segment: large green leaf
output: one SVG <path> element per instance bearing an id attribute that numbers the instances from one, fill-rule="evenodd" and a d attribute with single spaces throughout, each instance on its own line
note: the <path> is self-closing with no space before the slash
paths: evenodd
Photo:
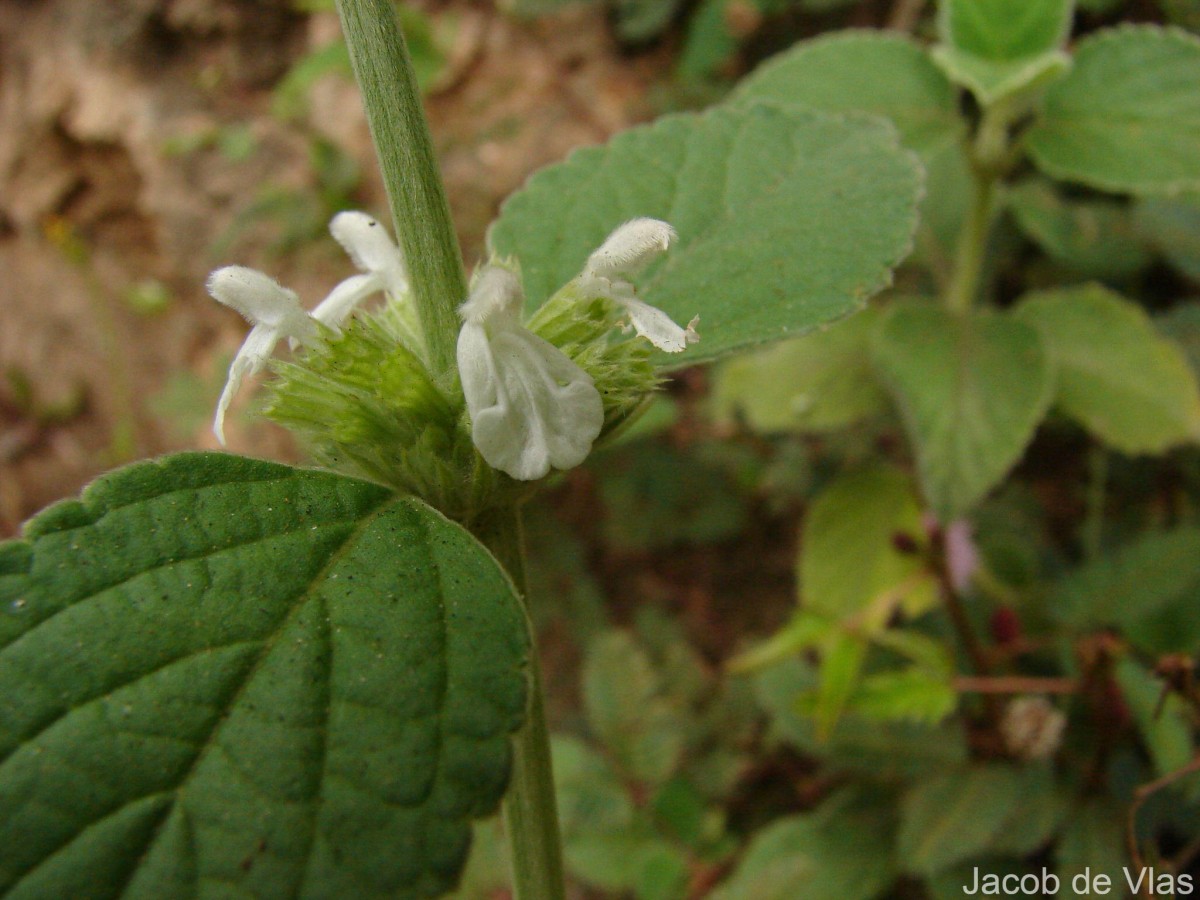
<path id="1" fill-rule="evenodd" d="M 989 313 L 956 315 L 938 308 L 922 306 L 896 306 L 884 321 L 874 344 L 874 358 L 901 411 L 910 440 L 914 445 L 924 491 L 935 513 L 945 522 L 963 513 L 995 485 L 1016 462 L 1031 439 L 1051 400 L 1053 385 L 1052 369 L 1035 329 L 1008 317 Z"/>
<path id="2" fill-rule="evenodd" d="M 926 195 L 921 205 L 921 226 L 916 251 L 930 263 L 940 263 L 951 254 L 969 203 L 971 177 L 963 145 L 966 123 L 959 111 L 956 91 L 919 45 L 903 37 L 877 31 L 844 31 L 801 43 L 773 58 L 743 80 L 731 98 L 732 103 L 771 102 L 834 113 L 863 112 L 886 117 L 896 125 L 904 145 L 918 154 L 927 171 Z"/>
<path id="3" fill-rule="evenodd" d="M 933 58 L 952 80 L 967 87 L 986 105 L 1042 85 L 1066 71 L 1070 60 L 1060 49 L 1069 31 L 1073 2 L 1069 0 L 942 0 L 939 11 L 939 29 L 944 43 L 932 51 Z"/>
<path id="4" fill-rule="evenodd" d="M 468 533 L 423 504 L 365 482 L 222 454 L 185 454 L 126 468 L 96 481 L 80 498 L 54 506 L 28 524 L 25 539 L 0 546 L 0 886 L 5 898 L 249 896 L 261 897 L 430 897 L 453 887 L 467 854 L 471 819 L 493 811 L 509 779 L 511 733 L 524 717 L 528 644 L 523 615 L 511 584 L 493 559 Z"/>
<path id="5" fill-rule="evenodd" d="M 1129 26 L 1100 32 L 1080 42 L 1070 74 L 1047 91 L 1040 118 L 1027 137 L 1027 146 L 1036 164 L 1049 175 L 1116 192 L 1168 193 L 1200 186 L 1200 66 L 1200 40 L 1179 30 Z"/>
<path id="6" fill-rule="evenodd" d="M 1159 453 L 1176 444 L 1200 438 L 1200 389 L 1179 345 L 1160 335 L 1141 308 L 1097 284 L 1030 295 L 1017 306 L 1016 316 L 1039 330 L 1045 349 L 1055 363 L 1059 375 L 1055 404 L 1107 443 L 1126 453 Z"/>
<path id="7" fill-rule="evenodd" d="M 607 145 L 580 150 L 563 163 L 541 171 L 507 201 L 488 235 L 493 251 L 519 259 L 532 309 L 580 272 L 588 256 L 619 223 L 639 215 L 669 220 L 680 238 L 663 260 L 637 279 L 644 298 L 684 323 L 699 314 L 701 342 L 685 354 L 660 361 L 684 364 L 710 359 L 743 347 L 802 333 L 861 307 L 867 297 L 885 286 L 911 245 L 921 178 L 919 168 L 884 122 L 757 106 L 670 116 L 620 135 Z"/>

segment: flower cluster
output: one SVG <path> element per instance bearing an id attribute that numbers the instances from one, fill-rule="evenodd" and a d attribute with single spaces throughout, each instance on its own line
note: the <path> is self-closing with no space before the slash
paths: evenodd
<path id="1" fill-rule="evenodd" d="M 394 301 L 402 301 L 409 289 L 402 253 L 377 221 L 365 213 L 350 211 L 337 214 L 330 223 L 330 232 L 363 273 L 344 279 L 310 314 L 303 309 L 296 294 L 261 272 L 241 266 L 230 266 L 214 271 L 207 282 L 208 292 L 219 302 L 239 312 L 253 327 L 232 363 L 226 384 L 218 404 L 214 424 L 214 432 L 221 444 L 225 445 L 224 420 L 230 405 L 245 378 L 260 372 L 281 340 L 287 339 L 294 350 L 297 345 L 314 346 L 321 340 L 321 326 L 335 333 L 360 303 L 375 293 L 384 292 Z"/>
<path id="2" fill-rule="evenodd" d="M 226 411 L 245 378 L 263 369 L 279 342 L 286 339 L 298 355 L 294 363 L 274 363 L 273 402 L 267 414 L 309 436 L 322 462 L 351 464 L 369 476 L 417 492 L 446 509 L 478 509 L 487 499 L 446 497 L 465 482 L 497 483 L 491 469 L 521 484 L 582 463 L 596 441 L 627 418 L 658 380 L 650 360 L 650 346 L 676 354 L 698 339 L 694 318 L 685 328 L 639 298 L 630 278 L 670 247 L 676 233 L 667 223 L 642 217 L 619 226 L 587 260 L 581 272 L 528 321 L 523 319 L 524 296 L 516 266 L 496 259 L 477 270 L 459 314 L 462 320 L 457 347 L 458 384 L 449 387 L 429 373 L 422 333 L 411 298 L 403 254 L 378 222 L 362 212 L 341 212 L 329 228 L 362 273 L 344 279 L 309 313 L 295 294 L 261 272 L 233 265 L 214 272 L 207 285 L 213 297 L 242 314 L 253 327 L 233 362 L 217 409 L 214 431 L 223 445 Z M 352 316 L 364 300 L 381 292 L 388 300 L 379 311 Z M 645 338 L 648 343 L 611 340 L 614 324 Z M 483 472 L 468 457 L 477 454 L 490 467 Z"/>

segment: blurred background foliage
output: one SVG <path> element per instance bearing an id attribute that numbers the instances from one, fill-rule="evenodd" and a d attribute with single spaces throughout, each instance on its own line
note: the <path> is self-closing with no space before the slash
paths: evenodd
<path id="1" fill-rule="evenodd" d="M 964 123 L 978 123 L 978 101 L 962 94 L 944 122 L 895 122 L 932 172 L 921 238 L 890 293 L 845 323 L 716 368 L 680 372 L 635 428 L 527 511 L 531 584 L 545 653 L 567 863 L 578 897 L 851 900 L 960 897 L 975 865 L 989 872 L 1109 872 L 1140 862 L 1170 874 L 1200 873 L 1200 685 L 1200 460 L 1195 433 L 1180 439 L 1164 396 L 1200 369 L 1200 195 L 1133 196 L 1050 179 L 1025 162 L 1011 174 L 988 247 L 988 302 L 1006 311 L 1024 294 L 1088 282 L 1069 306 L 1124 340 L 1090 350 L 1150 378 L 1140 391 L 1118 378 L 1074 403 L 1067 394 L 967 502 L 941 496 L 911 454 L 892 391 L 907 378 L 904 344 L 894 364 L 871 360 L 883 316 L 944 288 L 969 176 L 954 155 Z M 218 262 L 264 259 L 311 294 L 341 271 L 325 225 L 338 209 L 385 207 L 330 2 L 116 2 L 94 10 L 0 0 L 0 61 L 14 74 L 0 133 L 0 264 L 6 272 L 0 345 L 0 526 L 10 535 L 24 516 L 116 461 L 210 441 L 208 419 L 241 326 L 202 296 L 202 276 Z M 797 43 L 843 29 L 884 29 L 936 41 L 935 8 L 920 0 L 508 0 L 400 4 L 469 261 L 476 261 L 500 201 L 533 169 L 655 114 L 723 101 L 759 62 Z M 1197 0 L 1079 0 L 1071 41 L 1118 23 L 1158 23 L 1200 31 Z M 482 823 L 460 897 L 505 897 L 506 872 L 497 823 Z M 296 450 L 249 408 L 233 424 L 233 445 L 254 455 L 294 457 Z M 1031 324 L 1069 315 L 1049 292 L 1026 315 Z"/>

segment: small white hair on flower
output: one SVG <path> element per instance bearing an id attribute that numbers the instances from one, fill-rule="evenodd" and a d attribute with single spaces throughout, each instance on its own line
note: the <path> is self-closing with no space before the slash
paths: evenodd
<path id="1" fill-rule="evenodd" d="M 541 479 L 553 467 L 564 471 L 583 462 L 604 425 L 603 403 L 591 377 L 556 347 L 523 327 L 519 320 L 524 295 L 516 274 L 498 265 L 487 265 L 475 275 L 468 299 L 458 310 L 464 321 L 457 344 L 457 363 L 471 424 L 473 441 L 486 463 L 520 481 Z"/>
<path id="2" fill-rule="evenodd" d="M 633 285 L 625 277 L 641 270 L 655 258 L 668 250 L 678 235 L 669 222 L 643 217 L 631 220 L 617 227 L 597 250 L 590 255 L 578 280 L 579 289 L 584 292 L 608 298 L 622 307 L 628 315 L 634 331 L 665 352 L 681 352 L 690 344 L 698 342 L 699 337 L 695 329 L 699 317 L 694 317 L 686 327 L 679 326 L 664 312 L 640 300 Z"/>
<path id="3" fill-rule="evenodd" d="M 400 300 L 407 293 L 409 285 L 403 254 L 380 223 L 368 214 L 358 211 L 343 211 L 334 216 L 329 225 L 331 233 L 363 274 L 351 276 L 338 284 L 314 310 L 312 315 L 318 321 L 336 331 L 346 319 L 363 300 L 380 291 L 387 293 L 393 300 Z"/>
<path id="4" fill-rule="evenodd" d="M 230 366 L 227 381 L 217 406 L 213 429 L 220 444 L 225 446 L 224 421 L 228 409 L 244 378 L 260 371 L 280 340 L 287 339 L 293 343 L 311 343 L 319 337 L 316 321 L 301 307 L 297 295 L 264 273 L 243 266 L 230 266 L 213 271 L 207 282 L 207 290 L 214 299 L 238 312 L 253 326 Z"/>

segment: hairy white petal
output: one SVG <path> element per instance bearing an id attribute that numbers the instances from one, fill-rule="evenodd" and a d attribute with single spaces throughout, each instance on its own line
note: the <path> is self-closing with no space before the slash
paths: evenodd
<path id="1" fill-rule="evenodd" d="M 656 257 L 667 251 L 677 235 L 672 226 L 663 221 L 650 218 L 637 218 L 623 224 L 614 230 L 604 242 L 588 259 L 583 271 L 584 275 L 611 279 L 636 272 Z"/>
<path id="2" fill-rule="evenodd" d="M 603 425 L 603 404 L 590 376 L 555 347 L 515 323 L 502 320 L 490 322 L 491 334 L 482 321 L 467 320 L 460 332 L 457 355 L 460 375 L 471 421 L 473 441 L 488 464 L 519 480 L 534 480 L 545 476 L 551 468 L 569 469 L 583 462 Z"/>
<path id="3" fill-rule="evenodd" d="M 500 315 L 516 320 L 524 301 L 524 297 L 520 282 L 515 273 L 501 266 L 487 265 L 477 272 L 473 279 L 468 299 L 459 309 L 460 316 L 467 322 L 481 323 Z"/>
<path id="4" fill-rule="evenodd" d="M 687 345 L 700 341 L 695 329 L 699 317 L 693 318 L 686 328 L 679 326 L 664 312 L 635 298 L 618 296 L 616 300 L 628 313 L 633 326 L 637 333 L 646 338 L 656 347 L 667 352 L 675 353 L 684 351 Z"/>
<path id="5" fill-rule="evenodd" d="M 381 278 L 376 273 L 365 273 L 347 278 L 334 287 L 330 293 L 312 312 L 313 318 L 336 331 L 361 301 L 384 288 Z"/>
<path id="6" fill-rule="evenodd" d="M 224 421 L 228 408 L 239 389 L 245 377 L 256 374 L 263 366 L 272 353 L 279 339 L 278 333 L 269 326 L 259 324 L 252 329 L 231 364 L 224 389 L 218 403 L 213 427 L 214 433 L 222 447 L 226 444 L 224 429 Z"/>
<path id="7" fill-rule="evenodd" d="M 278 330 L 281 337 L 293 337 L 303 340 L 316 336 L 315 328 L 307 313 L 303 310 L 295 293 L 283 287 L 264 273 L 247 267 L 230 266 L 213 271 L 207 283 L 208 293 L 221 303 L 232 308 L 254 325 L 262 324 Z"/>
<path id="8" fill-rule="evenodd" d="M 381 279 L 382 287 L 397 298 L 407 291 L 407 280 L 406 269 L 402 253 L 381 224 L 371 216 L 359 211 L 346 211 L 337 214 L 330 222 L 330 233 L 342 246 L 355 264 L 362 271 L 378 275 Z"/>

